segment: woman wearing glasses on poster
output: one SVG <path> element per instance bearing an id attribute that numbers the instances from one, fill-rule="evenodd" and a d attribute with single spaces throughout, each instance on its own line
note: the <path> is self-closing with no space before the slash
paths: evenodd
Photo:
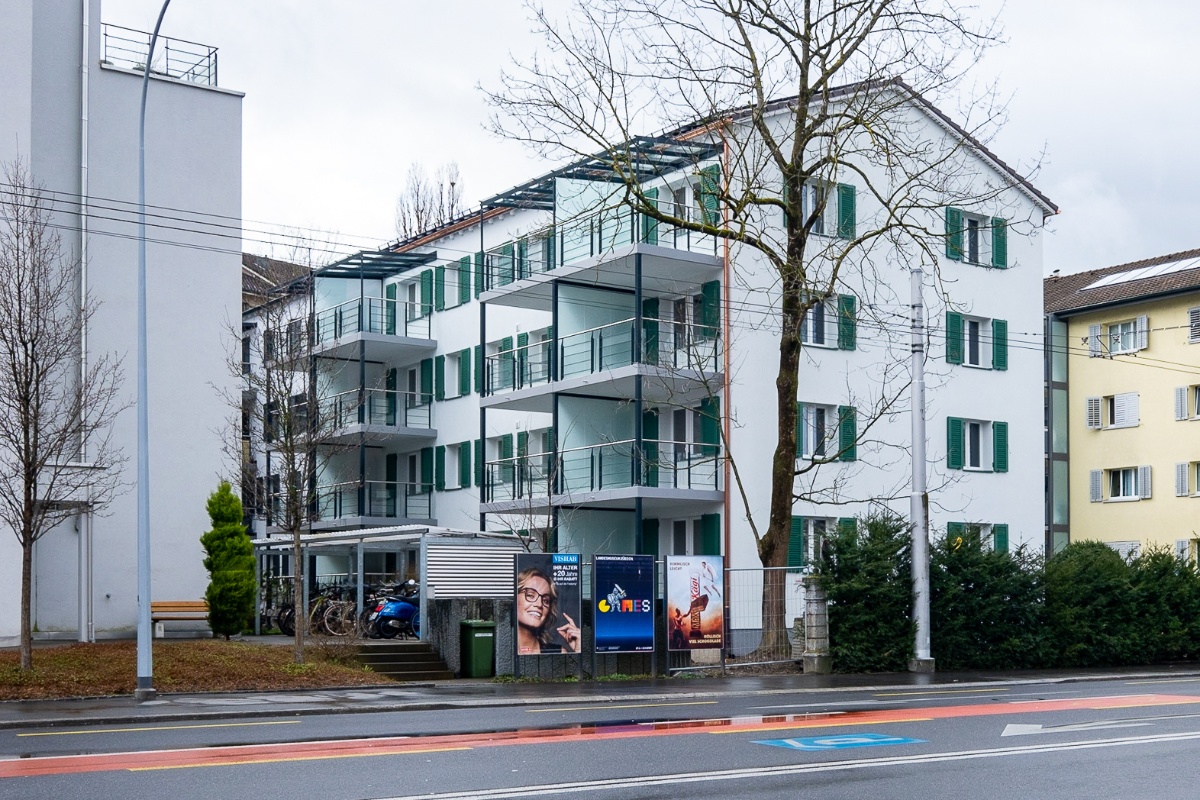
<path id="1" fill-rule="evenodd" d="M 530 568 L 519 573 L 515 601 L 517 606 L 518 652 L 523 655 L 569 652 L 579 653 L 581 648 L 580 630 L 576 622 L 564 612 L 565 624 L 558 625 L 557 589 L 552 580 L 540 569 Z"/>

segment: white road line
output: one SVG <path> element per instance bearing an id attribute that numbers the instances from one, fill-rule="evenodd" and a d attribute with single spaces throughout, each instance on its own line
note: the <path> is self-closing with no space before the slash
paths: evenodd
<path id="1" fill-rule="evenodd" d="M 469 791 L 398 796 L 378 800 L 499 800 L 640 787 L 664 786 L 862 769 L 1048 753 L 1065 751 L 1194 740 L 1200 739 L 1200 732 L 1183 733 L 1059 743 L 916 755 L 778 766 L 758 767 L 672 775 L 633 777 L 496 789 L 474 789 Z"/>

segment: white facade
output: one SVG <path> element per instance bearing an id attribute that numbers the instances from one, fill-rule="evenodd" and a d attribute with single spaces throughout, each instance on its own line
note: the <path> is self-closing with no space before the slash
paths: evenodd
<path id="1" fill-rule="evenodd" d="M 232 347 L 228 328 L 238 320 L 240 292 L 241 93 L 160 74 L 150 81 L 146 122 L 146 198 L 149 209 L 147 259 L 150 498 L 153 598 L 200 599 L 207 583 L 199 537 L 210 525 L 204 504 L 220 478 L 230 472 L 224 445 L 230 414 L 225 395 L 237 388 L 227 366 Z M 33 177 L 58 204 L 64 248 L 84 256 L 86 288 L 100 305 L 87 332 L 87 351 L 115 353 L 124 361 L 124 394 L 131 404 L 136 395 L 136 315 L 138 128 L 142 76 L 104 45 L 99 0 L 3 0 L 0 5 L 0 161 L 25 160 Z M 80 530 L 92 530 L 91 601 L 95 633 L 101 636 L 134 630 L 136 623 L 136 413 L 132 406 L 117 421 L 114 440 L 126 457 L 124 488 L 102 515 L 65 524 L 39 541 L 35 549 L 34 624 L 40 633 L 77 632 L 81 626 L 80 577 Z M 0 537 L 1 641 L 18 634 L 20 551 L 14 536 Z M 91 213 L 82 214 L 79 202 L 85 183 Z"/>

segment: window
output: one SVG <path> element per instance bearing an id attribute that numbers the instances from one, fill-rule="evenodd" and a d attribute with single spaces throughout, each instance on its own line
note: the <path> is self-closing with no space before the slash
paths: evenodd
<path id="1" fill-rule="evenodd" d="M 855 408 L 848 406 L 838 406 L 798 403 L 796 428 L 797 442 L 797 458 L 814 459 L 835 459 L 844 462 L 856 461 L 857 431 L 857 416 Z"/>
<path id="2" fill-rule="evenodd" d="M 856 348 L 856 297 L 849 295 L 835 295 L 815 303 L 805 316 L 801 326 L 801 341 L 812 346 L 852 350 Z"/>
<path id="3" fill-rule="evenodd" d="M 1140 407 L 1139 394 L 1134 392 L 1102 397 L 1086 397 L 1086 425 L 1090 429 L 1134 427 L 1140 423 Z"/>
<path id="4" fill-rule="evenodd" d="M 822 181 L 810 181 L 803 186 L 801 192 L 801 204 L 802 224 L 806 224 L 811 220 L 810 233 L 833 236 L 844 239 L 853 239 L 856 235 L 856 190 L 854 186 L 846 184 L 838 184 Z"/>
<path id="5" fill-rule="evenodd" d="M 1136 350 L 1137 334 L 1136 323 L 1133 319 L 1109 325 L 1108 329 L 1109 345 L 1109 353 L 1117 353 L 1132 352 Z"/>
<path id="6" fill-rule="evenodd" d="M 1132 319 L 1110 323 L 1106 325 L 1094 324 L 1089 326 L 1088 343 L 1090 357 L 1130 353 L 1148 348 L 1148 316 L 1142 315 Z"/>
<path id="7" fill-rule="evenodd" d="M 827 518 L 792 516 L 788 546 L 787 567 L 789 572 L 810 572 L 819 563 L 827 537 L 836 532 L 852 532 L 857 524 L 855 518 Z"/>
<path id="8" fill-rule="evenodd" d="M 946 256 L 950 259 L 972 264 L 1007 268 L 1007 222 L 1002 218 L 984 216 L 948 206 L 945 210 Z"/>
<path id="9" fill-rule="evenodd" d="M 1174 397 L 1175 419 L 1180 420 L 1196 419 L 1200 418 L 1200 386 L 1194 385 L 1174 388 Z"/>
<path id="10" fill-rule="evenodd" d="M 1007 370 L 1007 324 L 1006 320 L 969 316 L 954 312 L 946 312 L 946 357 L 948 363 L 1001 371 Z"/>
<path id="11" fill-rule="evenodd" d="M 1200 462 L 1184 462 L 1175 464 L 1175 496 L 1182 497 L 1192 495 L 1191 487 L 1195 486 L 1200 495 Z"/>
<path id="12" fill-rule="evenodd" d="M 1008 524 L 992 523 L 982 523 L 948 522 L 947 527 L 947 538 L 949 546 L 953 549 L 957 549 L 969 542 L 977 540 L 981 547 L 998 552 L 1009 552 L 1009 528 Z"/>
<path id="13" fill-rule="evenodd" d="M 977 420 L 948 417 L 947 422 L 947 467 L 951 469 L 978 471 L 1008 472 L 1008 426 L 1007 422 Z"/>
<path id="14" fill-rule="evenodd" d="M 1090 475 L 1090 502 L 1143 500 L 1151 498 L 1151 467 L 1146 465 L 1136 467 L 1114 468 L 1106 470 L 1091 470 Z M 1107 490 L 1107 496 L 1103 493 Z"/>

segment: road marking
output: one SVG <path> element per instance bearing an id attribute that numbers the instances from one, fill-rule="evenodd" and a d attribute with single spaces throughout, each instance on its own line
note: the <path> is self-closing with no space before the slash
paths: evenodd
<path id="1" fill-rule="evenodd" d="M 686 702 L 672 702 L 614 705 L 603 704 L 575 707 L 561 707 L 538 709 L 526 709 L 526 713 L 543 713 L 563 711 L 594 711 L 598 709 L 617 709 L 663 707 L 706 705 L 715 704 L 719 701 L 690 701 Z"/>
<path id="2" fill-rule="evenodd" d="M 1126 685 L 1160 684 L 1161 683 L 1181 683 L 1200 682 L 1200 677 L 1192 677 L 1190 678 L 1160 679 L 1150 679 L 1134 681 L 1126 681 Z"/>
<path id="3" fill-rule="evenodd" d="M 123 728 L 108 728 L 85 730 L 57 731 L 15 734 L 19 737 L 35 737 L 81 735 L 87 735 L 105 733 L 120 733 L 196 729 L 238 727 L 300 724 L 300 720 L 289 720 L 285 721 L 271 721 L 182 725 Z"/>
<path id="4" fill-rule="evenodd" d="M 751 741 L 751 743 L 778 747 L 800 751 L 823 751 L 909 744 L 928 743 L 925 740 L 872 733 L 848 733 L 830 736 Z"/>
<path id="5" fill-rule="evenodd" d="M 1151 722 L 1131 721 L 1102 721 L 1096 722 L 1071 724 L 1055 726 L 1045 726 L 1038 724 L 1008 724 L 1000 735 L 1004 737 L 1026 735 L 1074 732 L 1104 729 L 1149 726 Z"/>
<path id="6" fill-rule="evenodd" d="M 145 772 L 195 768 L 200 767 L 238 766 L 336 759 L 400 755 L 421 754 L 442 752 L 469 751 L 471 747 L 441 747 L 439 748 L 409 749 L 395 752 L 386 750 L 370 752 L 300 756 L 296 757 L 260 758 L 249 757 L 242 759 L 208 763 L 162 765 L 158 766 L 128 767 L 129 772 Z"/>
<path id="7" fill-rule="evenodd" d="M 969 689 L 955 690 L 937 690 L 910 692 L 874 693 L 876 697 L 917 697 L 931 695 L 958 694 L 987 694 L 1005 692 L 1010 690 L 1000 687 L 994 688 Z"/>
<path id="8" fill-rule="evenodd" d="M 633 777 L 520 787 L 513 789 L 474 789 L 469 791 L 389 797 L 378 800 L 497 800 L 609 790 L 764 778 L 805 774 L 903 766 L 914 764 L 946 762 L 1101 748 L 1195 740 L 1200 738 L 1200 732 L 1172 734 L 1044 745 L 1034 745 L 934 754 L 925 754 L 753 768 L 657 776 Z"/>

